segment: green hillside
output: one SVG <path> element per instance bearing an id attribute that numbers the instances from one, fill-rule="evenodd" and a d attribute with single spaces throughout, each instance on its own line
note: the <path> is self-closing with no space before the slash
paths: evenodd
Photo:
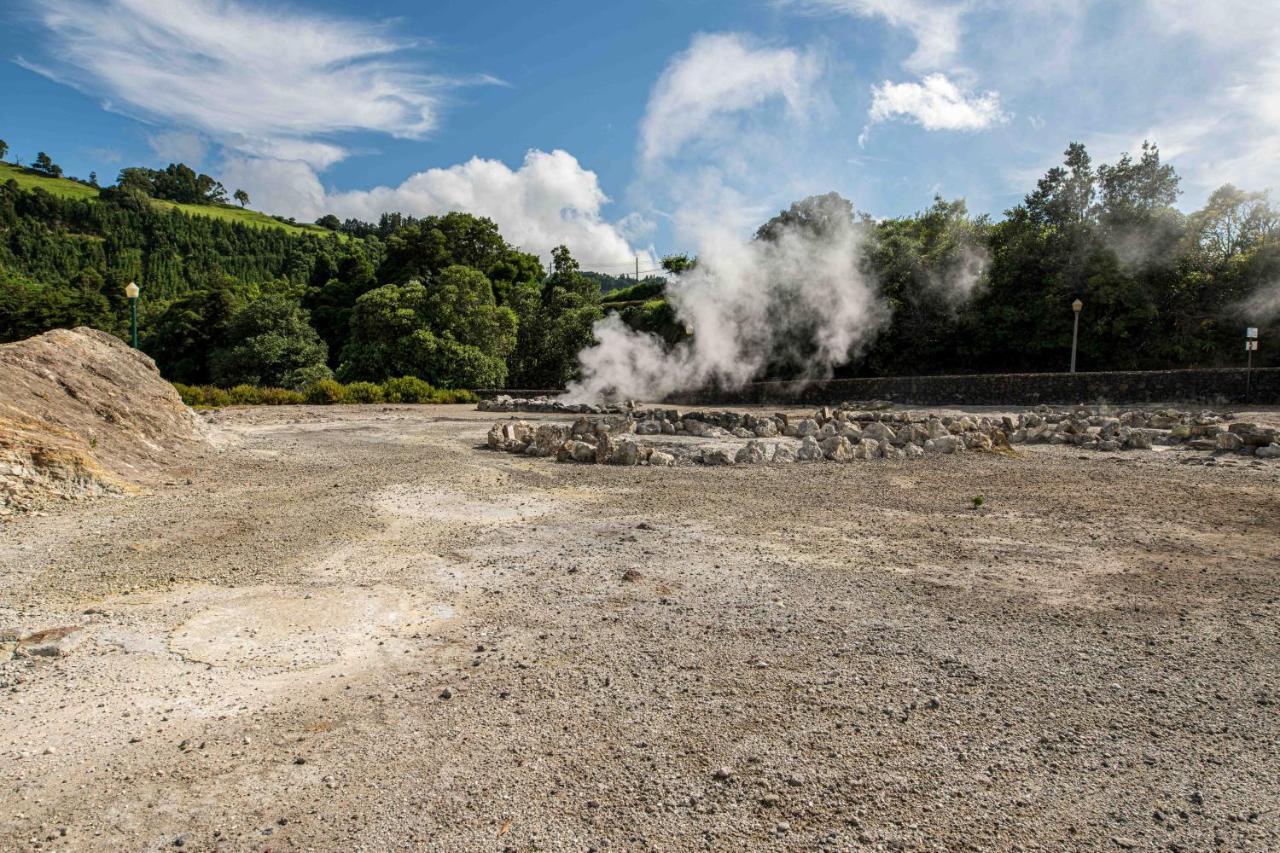
<path id="1" fill-rule="evenodd" d="M 230 205 L 204 205 L 182 204 L 161 200 L 152 200 L 156 208 L 176 208 L 189 215 L 213 218 L 258 227 L 274 228 L 297 234 L 313 234 L 322 236 L 334 233 L 316 225 L 284 223 L 263 213 Z M 80 200 L 95 200 L 98 196 L 99 189 L 68 179 L 48 177 L 9 163 L 0 162 L 0 184 L 12 179 L 24 190 L 39 188 L 55 196 Z"/>

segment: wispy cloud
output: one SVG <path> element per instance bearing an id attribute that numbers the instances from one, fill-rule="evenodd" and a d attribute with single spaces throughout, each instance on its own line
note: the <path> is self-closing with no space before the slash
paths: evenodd
<path id="1" fill-rule="evenodd" d="M 253 6 L 234 0 L 33 0 L 50 38 L 42 57 L 20 60 L 26 67 L 99 96 L 111 108 L 164 124 L 198 131 L 244 150 L 281 150 L 322 167 L 342 156 L 337 144 L 316 147 L 315 138 L 351 131 L 371 131 L 404 138 L 421 138 L 436 128 L 446 92 L 463 81 L 424 71 L 415 55 L 418 43 L 393 37 L 384 26 L 277 6 Z"/>
<path id="2" fill-rule="evenodd" d="M 935 0 L 775 0 L 780 5 L 793 7 L 812 14 L 838 14 L 861 18 L 881 19 L 891 27 L 905 29 L 916 41 L 916 49 L 905 61 L 906 67 L 917 72 L 947 67 L 957 55 L 961 40 L 963 17 L 970 4 Z"/>
<path id="3" fill-rule="evenodd" d="M 820 72 L 819 63 L 813 55 L 790 48 L 776 48 L 756 43 L 753 39 L 735 32 L 696 35 L 687 51 L 673 58 L 654 86 L 641 127 L 641 151 L 643 160 L 650 163 L 674 155 L 694 140 L 719 138 L 733 131 L 735 119 L 771 101 L 779 101 L 795 116 L 803 115 L 810 103 L 812 87 Z"/>

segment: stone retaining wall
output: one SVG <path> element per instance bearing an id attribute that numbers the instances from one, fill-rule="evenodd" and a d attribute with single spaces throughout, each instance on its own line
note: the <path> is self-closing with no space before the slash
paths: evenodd
<path id="1" fill-rule="evenodd" d="M 843 379 L 807 383 L 781 382 L 754 382 L 735 390 L 714 389 L 675 395 L 669 402 L 688 405 L 759 404 L 832 404 L 852 400 L 884 400 L 913 405 L 988 405 L 1192 403 L 1217 405 L 1250 403 L 1280 405 L 1280 368 L 1253 369 L 1250 394 L 1246 401 L 1246 371 L 1242 368 L 1127 372 L 1001 374 Z"/>

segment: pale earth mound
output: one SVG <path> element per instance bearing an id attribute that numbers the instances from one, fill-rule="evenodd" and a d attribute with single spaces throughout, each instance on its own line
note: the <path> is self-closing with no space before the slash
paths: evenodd
<path id="1" fill-rule="evenodd" d="M 82 326 L 73 330 L 57 329 L 29 339 L 0 346 L 0 515 L 31 507 L 51 498 L 74 499 L 95 495 L 128 493 L 155 479 L 176 458 L 206 443 L 199 419 L 185 406 L 172 386 L 162 379 L 153 360 L 110 334 Z"/>

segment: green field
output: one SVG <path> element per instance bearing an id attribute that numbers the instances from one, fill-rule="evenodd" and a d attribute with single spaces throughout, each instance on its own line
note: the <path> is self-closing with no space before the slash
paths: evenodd
<path id="1" fill-rule="evenodd" d="M 189 215 L 216 218 L 256 227 L 278 228 L 291 233 L 324 236 L 334 233 L 318 226 L 307 224 L 291 224 L 280 221 L 260 212 L 231 205 L 195 205 L 153 200 L 153 204 L 159 208 L 175 208 Z M 56 196 L 80 199 L 95 200 L 98 195 L 98 189 L 68 179 L 47 177 L 12 164 L 0 162 L 0 184 L 13 179 L 24 189 L 40 188 Z"/>

